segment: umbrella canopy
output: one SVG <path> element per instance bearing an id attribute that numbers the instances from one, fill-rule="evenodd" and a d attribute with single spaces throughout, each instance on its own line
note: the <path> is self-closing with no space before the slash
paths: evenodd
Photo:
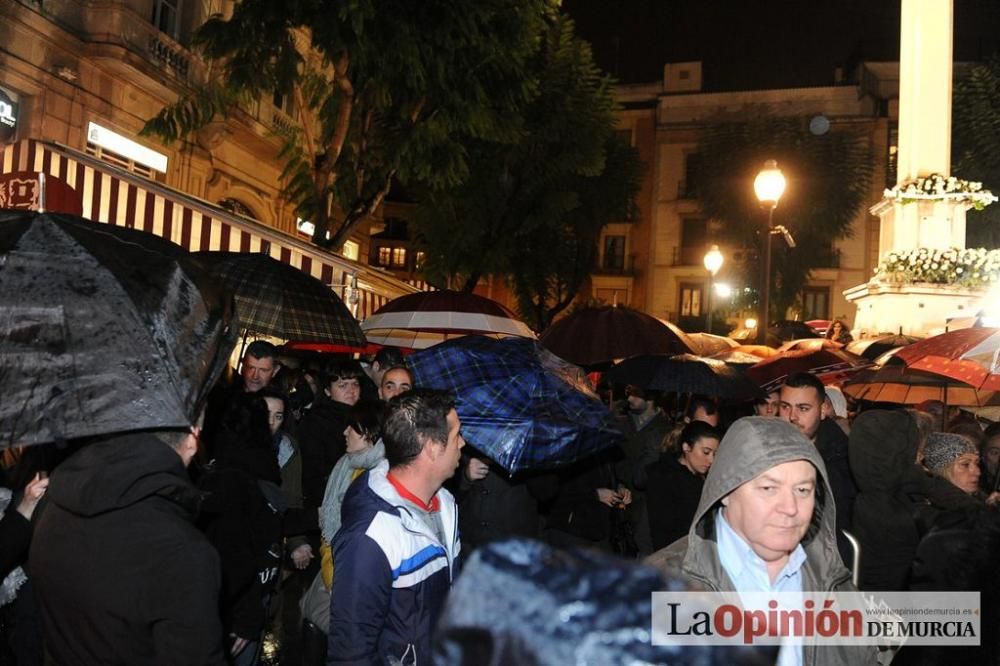
<path id="1" fill-rule="evenodd" d="M 500 337 L 512 336 L 535 338 L 534 332 L 511 311 L 496 301 L 475 294 L 450 290 L 439 290 L 405 295 L 388 302 L 364 321 L 361 327 L 370 343 L 416 349 L 423 349 L 451 338 L 472 334 Z"/>
<path id="2" fill-rule="evenodd" d="M 846 350 L 869 360 L 874 361 L 881 356 L 889 351 L 910 345 L 921 340 L 921 338 L 905 335 L 901 335 L 893 334 L 875 338 L 855 340 L 846 345 Z"/>
<path id="3" fill-rule="evenodd" d="M 208 266 L 210 271 L 234 297 L 237 314 L 243 327 L 249 331 L 297 341 L 334 343 L 362 349 L 367 343 L 357 321 L 336 293 L 321 281 L 288 264 L 279 261 L 261 253 L 213 252 L 206 251 L 193 254 Z"/>
<path id="4" fill-rule="evenodd" d="M 656 318 L 634 309 L 618 306 L 583 307 L 556 322 L 541 335 L 540 341 L 546 348 L 562 358 L 581 366 L 596 366 L 632 356 L 649 353 L 664 354 L 694 353 L 693 346 L 679 329 L 673 329 Z"/>
<path id="5" fill-rule="evenodd" d="M 737 342 L 728 337 L 701 332 L 686 334 L 688 340 L 694 349 L 694 352 L 699 356 L 710 356 L 714 354 L 732 349 L 739 346 Z"/>
<path id="6" fill-rule="evenodd" d="M 821 337 L 815 330 L 803 322 L 791 320 L 780 320 L 772 324 L 767 330 L 767 344 L 777 346 L 787 341 L 805 338 L 816 338 Z"/>
<path id="7" fill-rule="evenodd" d="M 804 338 L 787 341 L 778 347 L 777 352 L 783 352 L 797 350 L 801 350 L 814 351 L 820 349 L 840 349 L 844 347 L 844 344 L 829 339 L 812 337 L 814 338 Z"/>
<path id="8" fill-rule="evenodd" d="M 616 444 L 622 435 L 608 409 L 592 389 L 581 369 L 557 357 L 540 346 L 537 341 L 516 337 L 497 339 L 479 336 L 464 336 L 415 353 L 408 360 L 416 386 L 450 390 L 455 393 L 464 436 L 469 443 L 512 474 L 527 469 L 548 468 L 568 464 Z"/>
<path id="9" fill-rule="evenodd" d="M 819 335 L 824 336 L 832 324 L 832 320 L 822 319 L 814 319 L 803 322 L 812 329 Z"/>
<path id="10" fill-rule="evenodd" d="M 216 287 L 215 283 L 183 249 L 153 235 L 64 215 L 6 211 L 0 213 L 0 382 L 5 396 L 0 401 L 0 447 L 24 445 L 143 429 L 186 428 L 195 422 L 210 386 L 218 378 L 235 343 L 236 327 L 231 324 L 230 300 Z"/>
<path id="11" fill-rule="evenodd" d="M 670 392 L 701 394 L 735 400 L 751 400 L 763 396 L 761 390 L 740 371 L 719 360 L 684 354 L 675 356 L 661 355 L 642 355 L 625 359 L 605 373 L 604 379 L 612 383 L 623 384 L 633 384 L 648 389 Z"/>
<path id="12" fill-rule="evenodd" d="M 780 387 L 788 376 L 801 372 L 814 374 L 825 383 L 833 383 L 843 380 L 855 371 L 870 364 L 859 357 L 842 350 L 821 348 L 817 350 L 794 350 L 778 353 L 747 369 L 747 376 L 764 390 L 768 392 Z"/>
<path id="13" fill-rule="evenodd" d="M 927 371 L 966 383 L 977 388 L 987 390 L 1000 390 L 1000 328 L 966 328 L 931 337 L 912 344 L 898 351 L 894 356 L 912 369 Z"/>
<path id="14" fill-rule="evenodd" d="M 910 369 L 901 364 L 895 363 L 879 368 L 870 368 L 859 371 L 843 385 L 843 390 L 846 395 L 858 400 L 913 405 L 929 400 L 937 400 L 949 405 L 964 407 L 1000 405 L 1000 392 L 978 390 L 970 385 L 931 373 Z"/>

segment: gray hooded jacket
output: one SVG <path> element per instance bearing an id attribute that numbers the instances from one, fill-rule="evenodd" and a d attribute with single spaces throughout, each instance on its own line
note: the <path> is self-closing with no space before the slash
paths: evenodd
<path id="1" fill-rule="evenodd" d="M 805 459 L 816 468 L 818 476 L 817 499 L 811 525 L 801 543 L 806 554 L 806 561 L 802 568 L 803 591 L 854 591 L 849 572 L 843 564 L 837 549 L 834 504 L 825 466 L 817 449 L 796 427 L 779 419 L 763 417 L 746 417 L 735 422 L 723 438 L 705 482 L 700 502 L 688 535 L 647 558 L 646 562 L 707 589 L 718 591 L 733 591 L 734 587 L 720 561 L 716 544 L 714 518 L 723 498 L 740 486 L 779 464 Z M 805 646 L 804 659 L 807 665 L 877 663 L 875 647 L 830 646 L 826 647 Z"/>

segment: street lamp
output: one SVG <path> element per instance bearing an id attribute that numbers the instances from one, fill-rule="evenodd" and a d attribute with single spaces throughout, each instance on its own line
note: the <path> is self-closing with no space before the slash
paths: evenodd
<path id="1" fill-rule="evenodd" d="M 758 344 L 765 344 L 769 318 L 769 306 L 771 267 L 771 240 L 773 213 L 785 189 L 786 181 L 775 160 L 767 160 L 763 168 L 757 175 L 754 182 L 754 188 L 756 195 L 762 206 L 768 207 L 768 215 L 766 225 L 762 230 L 761 239 L 763 255 L 762 270 L 762 283 L 759 314 L 758 319 Z"/>
<path id="2" fill-rule="evenodd" d="M 709 287 L 706 300 L 707 312 L 707 323 L 706 328 L 708 333 L 712 333 L 712 295 L 714 278 L 723 265 L 724 258 L 718 246 L 713 244 L 709 250 L 705 255 L 703 261 L 705 267 L 710 274 L 709 281 Z"/>

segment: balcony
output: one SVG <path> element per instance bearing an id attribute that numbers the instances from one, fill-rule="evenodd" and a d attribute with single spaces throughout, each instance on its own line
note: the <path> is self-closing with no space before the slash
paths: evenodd
<path id="1" fill-rule="evenodd" d="M 697 183 L 690 181 L 678 181 L 678 187 L 677 198 L 684 200 L 696 200 L 699 198 L 697 186 Z"/>
<path id="2" fill-rule="evenodd" d="M 696 246 L 692 247 L 682 246 L 675 246 L 673 249 L 671 263 L 672 266 L 702 266 L 705 254 L 708 250 L 708 246 Z"/>

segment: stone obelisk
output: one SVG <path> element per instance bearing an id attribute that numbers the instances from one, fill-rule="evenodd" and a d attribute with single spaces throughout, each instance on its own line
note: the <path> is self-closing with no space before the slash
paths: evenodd
<path id="1" fill-rule="evenodd" d="M 952 78 L 953 0 L 901 0 L 900 76 L 897 163 L 897 186 L 935 173 L 947 177 L 950 172 Z M 947 286 L 882 284 L 874 280 L 844 292 L 845 297 L 859 306 L 854 328 L 856 336 L 874 337 L 881 333 L 902 332 L 915 335 L 925 335 L 942 331 L 948 316 L 973 308 L 981 293 L 977 290 L 955 289 Z M 879 260 L 891 251 L 904 252 L 920 248 L 934 249 L 965 248 L 965 214 L 968 204 L 951 199 L 928 199 L 905 203 L 888 195 L 869 210 L 880 217 Z"/>

